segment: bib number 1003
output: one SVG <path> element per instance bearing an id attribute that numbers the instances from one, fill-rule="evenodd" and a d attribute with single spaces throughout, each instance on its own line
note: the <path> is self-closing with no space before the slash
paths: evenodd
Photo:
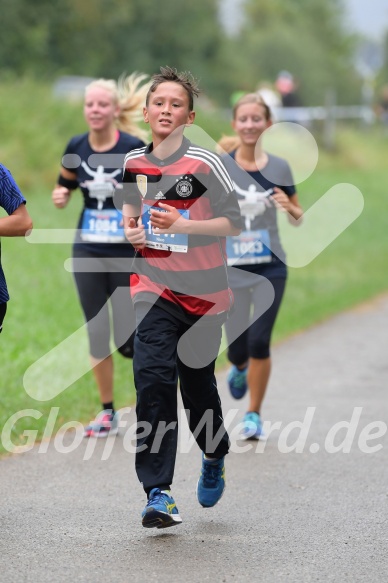
<path id="1" fill-rule="evenodd" d="M 232 243 L 233 248 L 233 252 L 236 257 L 249 253 L 262 254 L 264 250 L 264 246 L 261 240 L 252 241 L 254 240 L 247 241 L 243 241 L 235 240 Z"/>

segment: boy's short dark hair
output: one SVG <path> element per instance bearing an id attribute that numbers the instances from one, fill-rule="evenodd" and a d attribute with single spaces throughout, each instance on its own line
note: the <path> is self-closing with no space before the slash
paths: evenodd
<path id="1" fill-rule="evenodd" d="M 189 110 L 192 111 L 194 106 L 194 96 L 198 97 L 200 91 L 198 87 L 198 82 L 189 71 L 178 72 L 177 69 L 167 66 L 165 67 L 160 67 L 160 73 L 154 74 L 151 79 L 151 86 L 146 97 L 146 106 L 148 106 L 150 96 L 156 89 L 159 85 L 165 82 L 174 82 L 180 84 L 185 89 L 188 94 L 189 100 Z"/>

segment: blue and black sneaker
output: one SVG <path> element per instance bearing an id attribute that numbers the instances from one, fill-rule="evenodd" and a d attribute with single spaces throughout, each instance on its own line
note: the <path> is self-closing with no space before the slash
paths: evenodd
<path id="1" fill-rule="evenodd" d="M 225 487 L 225 472 L 224 457 L 217 460 L 207 460 L 203 454 L 201 474 L 197 486 L 197 498 L 200 504 L 205 508 L 214 506 L 220 499 L 223 494 Z"/>
<path id="2" fill-rule="evenodd" d="M 255 412 L 248 412 L 244 415 L 243 422 L 243 426 L 241 434 L 241 438 L 246 439 L 258 440 L 263 434 L 262 425 L 262 421 L 259 413 Z"/>
<path id="3" fill-rule="evenodd" d="M 142 513 L 142 526 L 148 528 L 167 528 L 182 523 L 179 513 L 174 500 L 171 496 L 171 492 L 167 490 L 161 490 L 158 488 L 153 488 L 149 494 L 149 498 L 147 504 Z"/>
<path id="4" fill-rule="evenodd" d="M 243 369 L 238 369 L 234 364 L 228 372 L 227 380 L 231 394 L 235 399 L 240 399 L 244 397 L 246 393 L 247 389 L 247 368 Z"/>

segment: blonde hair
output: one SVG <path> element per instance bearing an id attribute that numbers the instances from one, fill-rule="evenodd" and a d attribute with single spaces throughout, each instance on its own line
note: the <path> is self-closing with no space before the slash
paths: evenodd
<path id="1" fill-rule="evenodd" d="M 264 100 L 260 94 L 256 93 L 248 93 L 239 98 L 233 107 L 233 119 L 237 118 L 236 117 L 238 108 L 242 105 L 247 104 L 256 104 L 262 106 L 265 113 L 265 117 L 269 122 L 272 118 L 271 111 L 268 105 Z M 240 146 L 241 142 L 239 136 L 229 136 L 223 135 L 218 142 L 216 150 L 220 155 L 224 152 L 230 153 L 235 150 Z"/>
<path id="2" fill-rule="evenodd" d="M 149 76 L 135 72 L 128 76 L 122 75 L 117 82 L 110 79 L 97 79 L 88 84 L 85 89 L 85 95 L 91 89 L 97 87 L 109 91 L 112 95 L 114 103 L 119 106 L 120 112 L 116 122 L 118 129 L 126 132 L 144 141 L 148 141 L 148 134 L 147 130 L 141 128 L 137 125 L 143 118 L 143 108 L 145 104 L 146 96 L 150 86 L 150 82 L 140 85 Z"/>
<path id="3" fill-rule="evenodd" d="M 216 149 L 217 154 L 223 154 L 224 152 L 229 153 L 237 149 L 241 143 L 240 137 L 236 136 L 231 136 L 223 135 L 217 144 Z"/>

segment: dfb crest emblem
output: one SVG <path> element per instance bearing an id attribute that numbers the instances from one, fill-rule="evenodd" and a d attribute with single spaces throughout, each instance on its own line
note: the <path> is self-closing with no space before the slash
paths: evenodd
<path id="1" fill-rule="evenodd" d="M 137 185 L 141 194 L 143 198 L 146 196 L 147 192 L 147 176 L 142 174 L 138 174 L 136 177 L 136 179 Z"/>
<path id="2" fill-rule="evenodd" d="M 180 180 L 176 186 L 176 191 L 178 195 L 185 198 L 190 196 L 193 190 L 192 184 L 189 181 L 185 180 Z"/>

